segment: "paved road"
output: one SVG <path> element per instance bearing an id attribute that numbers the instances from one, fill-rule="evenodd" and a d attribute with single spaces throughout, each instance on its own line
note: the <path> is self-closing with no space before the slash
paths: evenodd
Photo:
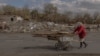
<path id="1" fill-rule="evenodd" d="M 49 40 L 49 42 L 47 39 L 43 38 L 40 38 L 36 37 L 38 38 L 34 38 L 30 35 L 32 34 L 26 33 L 0 33 L 0 56 L 31 56 L 35 54 L 64 54 L 68 53 L 66 54 L 71 53 L 82 53 L 82 54 L 86 53 L 99 54 L 100 52 L 100 32 L 91 32 L 93 33 L 88 33 L 87 38 L 87 40 L 86 40 L 88 44 L 88 46 L 89 47 L 80 49 L 76 48 L 79 46 L 79 43 L 77 42 L 72 43 L 74 48 L 72 50 L 68 51 L 57 51 L 54 46 L 56 42 L 56 41 Z"/>

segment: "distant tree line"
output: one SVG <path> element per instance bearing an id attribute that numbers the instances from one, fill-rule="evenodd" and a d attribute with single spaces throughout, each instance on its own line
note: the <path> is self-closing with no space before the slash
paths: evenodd
<path id="1" fill-rule="evenodd" d="M 10 5 L 2 6 L 4 7 L 0 8 L 0 14 L 3 15 L 15 15 L 23 17 L 25 20 L 41 21 L 39 22 L 43 21 L 46 21 L 58 23 L 69 23 L 67 24 L 75 23 L 79 21 L 84 22 L 82 23 L 93 24 L 100 24 L 100 13 L 96 12 L 94 14 L 86 13 L 76 13 L 74 14 L 73 12 L 69 11 L 63 12 L 65 13 L 60 13 L 58 12 L 58 8 L 52 4 L 46 4 L 44 5 L 44 9 L 41 14 L 41 11 L 40 13 L 38 9 L 29 9 L 29 7 L 27 6 L 21 7 L 23 8 L 18 8 Z"/>

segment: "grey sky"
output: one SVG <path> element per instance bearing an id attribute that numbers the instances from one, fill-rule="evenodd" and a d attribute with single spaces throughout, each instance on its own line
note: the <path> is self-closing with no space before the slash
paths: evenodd
<path id="1" fill-rule="evenodd" d="M 88 12 L 100 11 L 100 0 L 0 0 L 0 6 L 8 4 L 13 5 L 18 7 L 25 6 L 23 5 L 27 4 L 31 7 L 29 8 L 43 8 L 44 4 L 47 3 L 51 3 L 58 7 L 59 11 L 62 11 L 60 12 L 68 10 L 69 11 L 74 11 L 75 12 L 80 11 L 85 12 L 90 11 Z"/>

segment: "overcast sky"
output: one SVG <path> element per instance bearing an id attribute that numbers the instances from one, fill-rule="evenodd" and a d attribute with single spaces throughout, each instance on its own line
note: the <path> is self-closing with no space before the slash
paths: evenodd
<path id="1" fill-rule="evenodd" d="M 51 3 L 58 7 L 59 11 L 67 11 L 65 10 L 77 12 L 78 11 L 87 12 L 87 11 L 91 12 L 100 11 L 100 0 L 0 0 L 0 6 L 8 5 L 12 5 L 17 7 L 21 7 L 25 5 L 27 5 L 31 8 L 38 8 L 42 9 L 44 4 L 47 3 Z"/>

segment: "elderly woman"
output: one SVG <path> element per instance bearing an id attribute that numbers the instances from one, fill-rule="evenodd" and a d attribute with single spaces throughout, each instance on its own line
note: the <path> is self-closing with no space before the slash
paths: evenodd
<path id="1" fill-rule="evenodd" d="M 83 43 L 86 49 L 87 45 L 85 41 L 83 40 L 85 40 L 86 32 L 84 25 L 83 26 L 82 22 L 78 22 L 76 27 L 73 33 L 78 34 L 80 42 L 80 47 L 81 49 L 83 47 Z"/>

